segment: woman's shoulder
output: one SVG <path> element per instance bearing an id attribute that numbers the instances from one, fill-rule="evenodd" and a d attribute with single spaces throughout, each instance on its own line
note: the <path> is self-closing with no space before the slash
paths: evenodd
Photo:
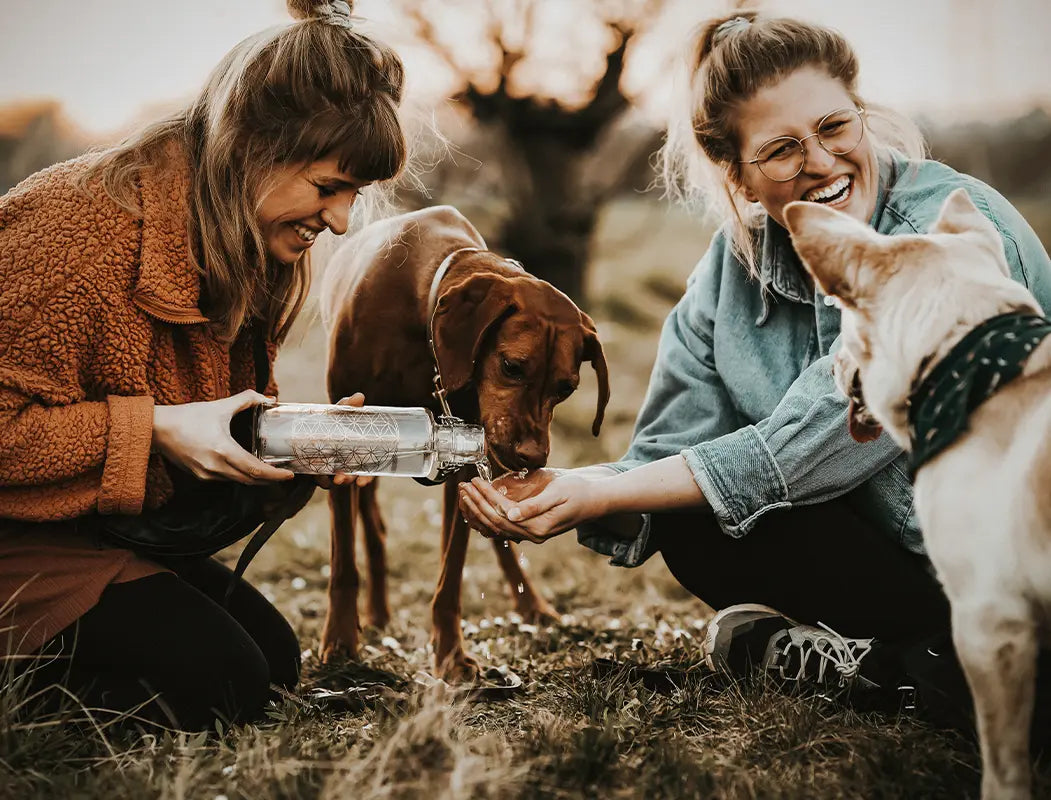
<path id="1" fill-rule="evenodd" d="M 926 233 L 939 216 L 944 201 L 955 189 L 962 188 L 966 190 L 974 203 L 997 227 L 1003 234 L 1008 235 L 1022 218 L 1007 199 L 995 189 L 977 178 L 958 171 L 946 164 L 931 159 L 913 160 L 897 157 L 894 163 L 895 179 L 886 195 L 885 208 L 879 229 L 885 233 L 907 232 Z"/>
<path id="2" fill-rule="evenodd" d="M 0 303 L 20 309 L 16 315 L 23 323 L 44 310 L 68 306 L 68 313 L 88 313 L 98 293 L 112 291 L 112 287 L 130 287 L 136 273 L 139 242 L 138 224 L 134 216 L 110 200 L 96 180 L 84 184 L 91 164 L 89 155 L 49 167 L 28 177 L 0 199 Z"/>

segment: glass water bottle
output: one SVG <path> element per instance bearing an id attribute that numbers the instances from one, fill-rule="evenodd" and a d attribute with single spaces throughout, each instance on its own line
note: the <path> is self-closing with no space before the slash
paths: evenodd
<path id="1" fill-rule="evenodd" d="M 256 456 L 267 463 L 299 473 L 401 476 L 441 480 L 465 465 L 481 465 L 486 472 L 484 428 L 452 417 L 441 417 L 436 421 L 429 410 L 421 407 L 351 406 L 320 404 L 278 403 L 256 407 L 252 450 Z"/>

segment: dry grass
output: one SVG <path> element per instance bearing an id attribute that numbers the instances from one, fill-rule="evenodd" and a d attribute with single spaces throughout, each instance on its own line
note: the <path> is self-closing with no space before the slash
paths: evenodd
<path id="1" fill-rule="evenodd" d="M 463 594 L 466 640 L 483 662 L 509 665 L 524 681 L 523 689 L 506 701 L 477 701 L 414 681 L 413 676 L 430 668 L 428 604 L 437 574 L 439 491 L 389 479 L 381 488 L 390 534 L 392 623 L 386 631 L 364 630 L 362 664 L 321 667 L 313 654 L 325 608 L 328 520 L 323 496 L 319 496 L 264 549 L 248 574 L 295 624 L 305 652 L 302 689 L 271 710 L 269 723 L 193 735 L 135 731 L 87 713 L 70 701 L 63 713 L 35 720 L 23 704 L 25 689 L 0 675 L 0 797 L 217 798 L 356 798 L 363 800 L 502 798 L 961 798 L 976 794 L 978 761 L 972 744 L 907 720 L 861 715 L 817 697 L 785 696 L 758 682 L 727 684 L 698 668 L 697 639 L 708 609 L 678 587 L 658 558 L 636 570 L 616 570 L 568 536 L 520 551 L 530 573 L 565 616 L 561 625 L 536 629 L 515 618 L 488 543 L 480 537 L 472 541 Z M 614 458 L 624 449 L 655 351 L 656 328 L 708 238 L 694 221 L 633 200 L 614 205 L 604 222 L 593 272 L 593 303 L 613 373 L 613 399 L 601 439 L 589 436 L 595 381 L 585 376 L 581 391 L 557 413 L 553 463 L 562 465 Z M 279 378 L 285 399 L 322 401 L 323 339 L 306 318 L 279 362 Z M 591 667 L 597 656 L 676 667 L 676 686 L 648 686 L 622 669 L 598 678 Z M 319 699 L 313 688 L 369 687 L 341 701 Z M 1051 796 L 1051 781 L 1045 771 L 1037 796 Z"/>

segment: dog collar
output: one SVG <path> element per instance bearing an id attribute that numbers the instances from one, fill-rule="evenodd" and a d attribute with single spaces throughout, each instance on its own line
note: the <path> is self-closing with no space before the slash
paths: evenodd
<path id="1" fill-rule="evenodd" d="M 432 394 L 442 407 L 442 416 L 453 417 L 446 397 L 447 393 L 442 380 L 439 363 L 434 340 L 434 319 L 437 308 L 437 303 L 440 284 L 456 256 L 469 252 L 481 252 L 479 248 L 468 247 L 454 250 L 445 257 L 434 274 L 428 296 L 427 318 L 428 322 L 428 339 L 434 366 L 433 384 L 435 388 Z"/>
<path id="2" fill-rule="evenodd" d="M 967 333 L 927 375 L 911 393 L 907 405 L 911 447 L 910 468 L 913 474 L 928 461 L 952 444 L 967 429 L 970 414 L 1002 386 L 1021 374 L 1028 359 L 1038 344 L 1051 333 L 1051 320 L 1035 313 L 1009 312 L 986 320 Z"/>

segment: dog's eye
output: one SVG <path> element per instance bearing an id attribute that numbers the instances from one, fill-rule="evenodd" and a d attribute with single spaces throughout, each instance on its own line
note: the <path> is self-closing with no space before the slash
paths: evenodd
<path id="1" fill-rule="evenodd" d="M 501 367 L 504 375 L 513 380 L 521 380 L 525 378 L 525 371 L 524 366 L 520 363 L 508 360 L 507 358 L 501 357 Z"/>

